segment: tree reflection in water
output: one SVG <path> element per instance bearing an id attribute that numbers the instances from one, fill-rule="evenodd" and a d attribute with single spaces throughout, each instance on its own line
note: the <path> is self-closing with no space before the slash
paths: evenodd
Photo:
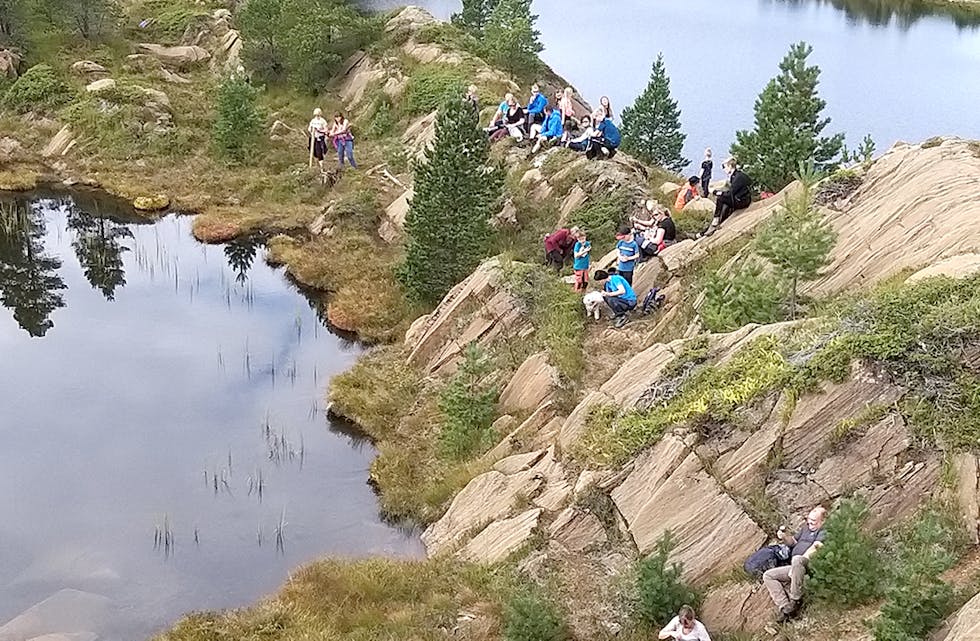
<path id="1" fill-rule="evenodd" d="M 134 237 L 132 231 L 126 226 L 101 217 L 95 216 L 83 211 L 70 202 L 67 217 L 68 228 L 74 232 L 73 248 L 86 278 L 93 288 L 100 290 L 108 301 L 114 300 L 116 289 L 126 284 L 125 274 L 122 255 L 130 249 L 122 244 L 122 240 Z"/>
<path id="2" fill-rule="evenodd" d="M 980 26 L 980 9 L 965 7 L 956 3 L 942 3 L 926 0 L 766 0 L 797 6 L 802 6 L 815 3 L 831 6 L 842 11 L 855 22 L 861 21 L 876 26 L 887 26 L 893 23 L 900 28 L 908 28 L 924 18 L 932 16 L 945 16 L 952 20 L 960 28 Z"/>

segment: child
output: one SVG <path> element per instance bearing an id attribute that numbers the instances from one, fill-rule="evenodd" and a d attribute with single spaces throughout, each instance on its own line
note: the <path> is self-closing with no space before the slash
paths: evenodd
<path id="1" fill-rule="evenodd" d="M 577 236 L 577 241 L 574 246 L 573 251 L 573 266 L 575 277 L 575 291 L 580 292 L 584 294 L 587 288 L 590 268 L 590 258 L 591 244 L 587 239 L 587 233 L 583 230 L 579 230 Z"/>
<path id="2" fill-rule="evenodd" d="M 699 176 L 691 176 L 688 181 L 687 185 L 679 191 L 674 206 L 675 210 L 679 212 L 683 210 L 686 205 L 690 202 L 701 197 L 699 190 Z"/>
<path id="3" fill-rule="evenodd" d="M 706 198 L 709 194 L 709 188 L 713 170 L 712 150 L 708 147 L 705 151 L 705 158 L 701 165 L 702 172 L 701 175 L 701 195 Z"/>
<path id="4" fill-rule="evenodd" d="M 618 242 L 617 243 L 618 264 L 617 265 L 618 275 L 625 279 L 627 283 L 632 284 L 633 280 L 633 274 L 636 263 L 640 256 L 640 249 L 634 238 L 631 228 L 627 226 L 622 226 L 618 231 L 616 237 Z"/>

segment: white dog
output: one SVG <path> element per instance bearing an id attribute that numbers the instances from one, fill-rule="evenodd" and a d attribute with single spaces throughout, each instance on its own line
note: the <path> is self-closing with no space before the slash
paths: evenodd
<path id="1" fill-rule="evenodd" d="M 583 302 L 585 306 L 587 314 L 593 316 L 596 321 L 600 320 L 601 316 L 601 308 L 604 302 L 604 298 L 601 292 L 594 291 L 586 294 L 583 298 Z"/>

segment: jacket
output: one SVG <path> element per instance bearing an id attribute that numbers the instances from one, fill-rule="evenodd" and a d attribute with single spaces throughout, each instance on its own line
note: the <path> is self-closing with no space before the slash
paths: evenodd
<path id="1" fill-rule="evenodd" d="M 542 113 L 549 102 L 543 93 L 537 93 L 529 102 L 526 110 L 528 114 L 535 114 Z"/>
<path id="2" fill-rule="evenodd" d="M 751 203 L 751 189 L 752 183 L 750 178 L 743 171 L 736 169 L 733 173 L 730 179 L 730 190 L 733 200 L 737 206 L 746 206 Z"/>
<path id="3" fill-rule="evenodd" d="M 546 138 L 557 138 L 563 136 L 563 124 L 561 112 L 557 111 L 553 111 L 550 115 L 546 117 L 541 130 L 540 135 Z"/>

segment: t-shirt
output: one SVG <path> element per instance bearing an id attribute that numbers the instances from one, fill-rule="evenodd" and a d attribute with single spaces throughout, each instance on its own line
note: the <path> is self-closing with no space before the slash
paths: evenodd
<path id="1" fill-rule="evenodd" d="M 701 165 L 702 171 L 701 176 L 702 180 L 706 179 L 710 180 L 713 172 L 713 160 L 704 160 Z"/>
<path id="2" fill-rule="evenodd" d="M 674 208 L 679 211 L 683 209 L 686 204 L 695 199 L 700 195 L 696 186 L 688 184 L 678 192 Z"/>
<path id="3" fill-rule="evenodd" d="M 325 136 L 329 126 L 327 122 L 324 118 L 317 116 L 312 119 L 309 124 L 308 130 L 314 133 L 316 137 L 321 138 Z"/>
<path id="4" fill-rule="evenodd" d="M 676 228 L 674 222 L 671 217 L 668 216 L 657 222 L 657 227 L 664 230 L 663 241 L 669 243 L 676 241 Z"/>
<path id="5" fill-rule="evenodd" d="M 621 254 L 627 257 L 628 260 L 619 259 L 617 266 L 618 271 L 624 271 L 629 272 L 634 270 L 635 264 L 640 252 L 638 245 L 633 239 L 624 239 L 617 242 L 617 251 Z"/>
<path id="6" fill-rule="evenodd" d="M 791 556 L 798 556 L 804 554 L 812 545 L 816 541 L 823 541 L 825 537 L 825 530 L 821 528 L 815 531 L 810 530 L 809 526 L 804 524 L 799 532 L 796 536 L 796 543 L 792 549 Z"/>
<path id="7" fill-rule="evenodd" d="M 604 290 L 607 292 L 614 292 L 621 288 L 625 289 L 625 293 L 617 297 L 628 303 L 636 304 L 637 299 L 636 294 L 628 282 L 623 277 L 618 274 L 612 274 L 605 283 Z"/>
<path id="8" fill-rule="evenodd" d="M 680 623 L 679 617 L 675 616 L 661 631 L 661 636 L 673 632 L 677 632 L 681 633 L 675 638 L 679 641 L 711 641 L 709 634 L 703 624 L 695 619 L 692 629 L 688 634 L 684 632 Z"/>
<path id="9" fill-rule="evenodd" d="M 575 270 L 588 270 L 590 266 L 590 255 L 588 254 L 582 257 L 574 257 L 573 268 Z M 575 254 L 582 251 L 583 247 L 590 250 L 591 248 L 591 243 L 587 240 L 584 244 L 580 242 L 576 242 L 573 250 Z"/>
<path id="10" fill-rule="evenodd" d="M 513 125 L 523 120 L 525 116 L 524 109 L 518 106 L 512 109 L 508 109 L 504 116 L 504 119 L 507 124 Z"/>

